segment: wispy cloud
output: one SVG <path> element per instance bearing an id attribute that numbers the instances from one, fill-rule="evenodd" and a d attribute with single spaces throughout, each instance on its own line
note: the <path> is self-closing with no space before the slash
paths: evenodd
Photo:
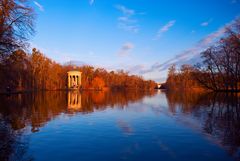
<path id="1" fill-rule="evenodd" d="M 130 25 L 126 23 L 120 23 L 119 22 L 118 27 L 126 31 L 128 31 L 134 33 L 138 33 L 139 31 L 139 26 L 137 25 Z"/>
<path id="2" fill-rule="evenodd" d="M 116 5 L 116 8 L 119 10 L 125 15 L 131 16 L 135 14 L 135 10 L 126 8 L 125 6 L 121 5 Z"/>
<path id="3" fill-rule="evenodd" d="M 239 0 L 231 0 L 231 3 L 234 4 L 239 2 Z"/>
<path id="4" fill-rule="evenodd" d="M 36 6 L 37 6 L 39 10 L 43 12 L 44 11 L 44 7 L 39 3 L 37 1 L 33 1 Z"/>
<path id="5" fill-rule="evenodd" d="M 212 19 L 209 19 L 209 20 L 201 23 L 201 26 L 205 27 L 209 25 L 212 21 Z"/>
<path id="6" fill-rule="evenodd" d="M 162 33 L 167 31 L 175 24 L 176 20 L 171 20 L 173 21 L 169 21 L 166 25 L 161 28 L 159 32 L 161 32 Z"/>
<path id="7" fill-rule="evenodd" d="M 133 74 L 138 74 L 143 70 L 145 69 L 145 65 L 141 64 L 137 64 L 139 65 L 134 65 L 130 66 L 127 68 L 130 73 Z"/>
<path id="8" fill-rule="evenodd" d="M 215 42 L 222 36 L 225 34 L 226 30 L 226 28 L 232 25 L 235 21 L 236 20 L 234 20 L 229 23 L 228 23 L 214 32 L 210 34 L 201 40 L 194 46 L 193 47 L 186 50 L 165 62 L 163 63 L 156 63 L 152 65 L 149 69 L 141 71 L 142 74 L 150 73 L 155 71 L 160 72 L 166 71 L 172 64 L 181 65 L 187 63 L 196 63 L 195 61 L 199 60 L 200 58 L 200 53 L 204 50 L 206 49 Z"/>
<path id="9" fill-rule="evenodd" d="M 135 11 L 133 9 L 129 9 L 122 5 L 118 5 L 115 7 L 119 10 L 125 15 L 131 16 L 135 14 Z"/>
<path id="10" fill-rule="evenodd" d="M 95 0 L 89 0 L 89 4 L 92 5 L 94 4 Z"/>
<path id="11" fill-rule="evenodd" d="M 122 14 L 122 16 L 118 17 L 118 27 L 126 31 L 132 32 L 133 33 L 137 33 L 139 31 L 139 27 L 138 22 L 136 19 L 132 18 L 137 14 L 135 10 L 131 9 L 128 8 L 122 5 L 116 5 L 116 9 L 118 9 Z M 139 13 L 139 15 L 141 15 L 144 13 Z"/>
<path id="12" fill-rule="evenodd" d="M 120 50 L 118 54 L 118 55 L 123 56 L 124 56 L 128 55 L 130 51 L 134 48 L 134 44 L 130 42 L 124 44 L 123 45 Z"/>
<path id="13" fill-rule="evenodd" d="M 167 69 L 173 64 L 181 65 L 182 64 L 187 62 L 192 59 L 196 56 L 198 56 L 201 52 L 202 51 L 208 47 L 217 39 L 225 33 L 226 29 L 226 27 L 225 27 L 220 28 L 220 29 L 213 33 L 208 35 L 208 36 L 201 40 L 194 46 L 193 47 L 188 49 L 177 55 L 173 58 L 161 64 L 159 64 L 157 63 L 152 66 L 152 70 L 158 69 L 156 70 L 160 71 L 163 71 Z"/>
<path id="14" fill-rule="evenodd" d="M 162 27 L 161 27 L 157 33 L 156 38 L 157 39 L 164 33 L 168 31 L 169 29 L 175 25 L 176 21 L 177 20 L 172 20 L 170 21 Z"/>
<path id="15" fill-rule="evenodd" d="M 227 25 L 224 27 L 223 27 L 216 31 L 210 34 L 199 42 L 198 46 L 203 47 L 210 45 L 215 41 L 213 40 L 215 40 L 221 36 L 226 32 L 226 28 L 229 26 Z"/>

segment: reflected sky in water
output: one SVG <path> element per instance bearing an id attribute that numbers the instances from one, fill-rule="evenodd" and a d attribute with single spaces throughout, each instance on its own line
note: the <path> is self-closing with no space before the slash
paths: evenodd
<path id="1" fill-rule="evenodd" d="M 204 94 L 182 93 L 167 93 L 159 91 L 147 92 L 128 91 L 108 92 L 56 92 L 46 92 L 30 94 L 8 95 L 0 95 L 0 160 L 3 161 L 15 160 L 13 161 L 24 160 L 45 161 L 56 160 L 60 161 L 67 160 L 77 161 L 110 160 L 166 160 L 186 161 L 194 160 L 205 161 L 216 160 L 221 161 L 236 160 L 240 160 L 240 113 L 239 96 L 236 94 L 218 94 L 212 93 Z"/>

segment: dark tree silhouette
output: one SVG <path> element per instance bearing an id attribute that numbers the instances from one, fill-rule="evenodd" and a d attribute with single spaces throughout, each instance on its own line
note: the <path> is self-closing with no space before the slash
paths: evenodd
<path id="1" fill-rule="evenodd" d="M 209 90 L 218 91 L 230 91 L 234 92 L 240 90 L 240 19 L 237 19 L 233 24 L 225 28 L 225 33 L 219 41 L 201 53 L 203 61 L 199 63 L 194 67 L 183 65 L 181 68 L 180 72 L 176 72 L 175 67 L 170 67 L 168 76 L 167 83 L 169 89 L 181 89 L 191 89 L 196 88 L 196 86 L 202 87 Z"/>
<path id="2" fill-rule="evenodd" d="M 34 12 L 32 8 L 27 5 L 27 1 L 25 0 L 0 0 L 0 56 L 3 56 L 12 52 L 16 50 L 17 49 L 26 47 L 27 43 L 27 41 L 34 32 Z"/>

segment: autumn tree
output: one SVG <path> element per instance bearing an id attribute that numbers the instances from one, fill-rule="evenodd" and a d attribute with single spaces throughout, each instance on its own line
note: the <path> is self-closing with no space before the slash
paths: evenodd
<path id="1" fill-rule="evenodd" d="M 92 85 L 93 88 L 98 90 L 102 90 L 105 86 L 105 83 L 103 79 L 99 77 L 95 77 L 93 80 Z"/>
<path id="2" fill-rule="evenodd" d="M 89 88 L 91 85 L 92 81 L 94 78 L 94 67 L 87 65 L 85 66 L 84 66 L 79 69 L 82 73 L 82 84 L 83 88 Z"/>
<path id="3" fill-rule="evenodd" d="M 226 29 L 225 28 L 226 32 L 222 39 L 217 43 L 210 47 L 202 53 L 203 63 L 200 65 L 198 65 L 198 71 L 205 77 L 198 77 L 199 82 L 204 86 L 209 89 L 217 91 L 221 90 L 230 91 L 236 91 L 240 90 L 240 53 L 240 21 L 239 19 Z"/>
<path id="4" fill-rule="evenodd" d="M 195 77 L 196 75 L 196 71 L 194 67 L 190 65 L 186 64 L 184 64 L 179 68 L 181 69 L 177 70 L 175 65 L 172 65 L 169 69 L 168 77 L 167 80 L 166 84 L 168 89 L 171 90 L 184 90 L 182 91 L 191 90 L 201 90 L 201 88 L 199 84 Z"/>
<path id="5" fill-rule="evenodd" d="M 50 90 L 67 89 L 67 72 L 71 70 L 77 70 L 82 72 L 82 76 L 81 80 L 82 84 L 81 88 L 86 90 L 87 89 L 92 89 L 101 90 L 105 88 L 120 90 L 130 89 L 139 90 L 149 90 L 153 89 L 156 85 L 155 81 L 145 80 L 141 76 L 134 75 L 130 75 L 129 73 L 122 70 L 115 72 L 113 71 L 109 72 L 102 68 L 95 68 L 92 66 L 87 65 L 79 67 L 75 67 L 70 65 L 65 66 L 55 62 L 44 55 L 41 51 L 34 48 L 31 53 L 27 53 L 22 50 L 17 50 L 10 54 L 5 57 L 0 64 L 0 79 L 1 87 L 0 91 L 6 90 L 5 87 L 10 87 L 12 91 L 24 91 L 28 90 L 32 91 L 43 90 Z"/>
<path id="6" fill-rule="evenodd" d="M 0 0 L 0 56 L 5 56 L 3 55 L 9 54 L 17 49 L 22 48 L 23 48 L 27 45 L 27 41 L 34 32 L 34 13 L 32 8 L 27 5 L 27 1 L 25 0 Z"/>
<path id="7" fill-rule="evenodd" d="M 166 83 L 168 88 L 170 88 L 168 89 L 172 88 L 176 87 L 177 80 L 176 65 L 174 64 L 170 66 L 168 70 L 168 75 Z"/>
<path id="8" fill-rule="evenodd" d="M 181 87 L 184 89 L 188 88 L 192 89 L 197 87 L 202 88 L 202 87 L 208 90 L 217 91 L 232 91 L 232 92 L 240 90 L 240 19 L 238 19 L 233 23 L 225 28 L 225 32 L 220 40 L 205 50 L 201 54 L 202 58 L 202 62 L 199 63 L 192 67 L 188 65 L 181 66 L 180 72 L 176 72 L 176 68 L 173 66 L 169 68 L 169 72 L 168 76 L 167 83 L 168 88 L 175 89 Z"/>
<path id="9" fill-rule="evenodd" d="M 1 68 L 2 72 L 4 72 L 2 79 L 0 80 L 3 87 L 10 87 L 19 90 L 29 89 L 30 87 L 30 74 L 28 70 L 30 69 L 30 63 L 28 58 L 28 54 L 27 54 L 22 50 L 17 50 L 10 55 L 2 62 L 3 68 Z"/>

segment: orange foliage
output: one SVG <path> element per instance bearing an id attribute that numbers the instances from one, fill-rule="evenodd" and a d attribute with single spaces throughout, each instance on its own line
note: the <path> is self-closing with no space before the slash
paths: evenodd
<path id="1" fill-rule="evenodd" d="M 95 77 L 92 82 L 92 87 L 95 89 L 101 90 L 105 87 L 105 83 L 103 79 L 99 77 Z"/>
<path id="2" fill-rule="evenodd" d="M 11 54 L 3 60 L 0 64 L 0 85 L 1 83 L 0 91 L 5 91 L 8 87 L 11 91 L 15 91 L 38 90 L 50 90 L 67 89 L 67 72 L 70 70 L 77 70 L 82 72 L 82 76 L 81 80 L 82 84 L 82 89 L 94 89 L 98 90 L 111 89 L 135 89 L 146 90 L 153 89 L 157 84 L 153 81 L 146 81 L 139 76 L 134 75 L 130 75 L 122 70 L 115 72 L 113 71 L 109 72 L 102 68 L 96 68 L 87 65 L 79 67 L 75 69 L 73 65 L 61 65 L 48 58 L 40 51 L 34 48 L 31 54 L 26 53 L 22 50 L 18 50 Z"/>

